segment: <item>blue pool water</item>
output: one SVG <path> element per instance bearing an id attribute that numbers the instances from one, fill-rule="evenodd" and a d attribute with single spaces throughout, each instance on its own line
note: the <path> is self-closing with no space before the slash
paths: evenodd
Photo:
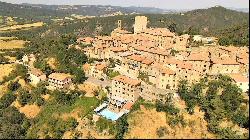
<path id="1" fill-rule="evenodd" d="M 120 116 L 121 117 L 122 114 L 119 113 L 119 114 L 113 112 L 109 110 L 107 109 L 109 108 L 105 108 L 105 110 L 104 108 L 101 112 L 97 113 L 104 117 L 113 121 L 117 120 Z"/>

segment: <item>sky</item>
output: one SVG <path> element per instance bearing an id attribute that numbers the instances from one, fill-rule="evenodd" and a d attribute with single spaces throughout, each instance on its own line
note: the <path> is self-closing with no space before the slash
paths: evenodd
<path id="1" fill-rule="evenodd" d="M 249 8 L 249 0 L 0 0 L 5 2 L 12 3 L 24 3 L 41 4 L 45 4 L 52 5 L 50 4 L 61 5 L 66 5 L 64 4 L 71 5 L 104 5 L 121 6 L 125 7 L 129 6 L 144 7 L 153 7 L 165 9 L 191 9 L 206 8 L 211 7 L 216 5 L 220 5 L 224 7 L 245 8 Z"/>

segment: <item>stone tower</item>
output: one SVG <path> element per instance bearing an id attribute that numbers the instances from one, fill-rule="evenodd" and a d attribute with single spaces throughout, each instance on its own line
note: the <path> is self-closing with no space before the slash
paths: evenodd
<path id="1" fill-rule="evenodd" d="M 118 21 L 118 29 L 121 29 L 121 22 L 123 21 L 119 20 Z"/>
<path id="2" fill-rule="evenodd" d="M 147 17 L 143 16 L 136 16 L 135 19 L 134 32 L 135 34 L 142 31 L 143 29 L 144 31 L 147 27 Z"/>

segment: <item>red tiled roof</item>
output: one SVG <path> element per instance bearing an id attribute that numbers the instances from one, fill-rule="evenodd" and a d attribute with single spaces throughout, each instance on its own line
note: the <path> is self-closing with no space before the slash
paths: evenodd
<path id="1" fill-rule="evenodd" d="M 187 58 L 187 60 L 192 61 L 210 61 L 209 56 L 209 54 L 207 53 L 191 53 Z"/>
<path id="2" fill-rule="evenodd" d="M 105 64 L 98 64 L 94 67 L 98 70 L 102 70 L 108 66 Z"/>
<path id="3" fill-rule="evenodd" d="M 112 79 L 118 81 L 131 85 L 135 85 L 133 86 L 138 85 L 142 82 L 140 80 L 136 80 L 123 75 L 120 75 L 115 77 Z"/>
<path id="4" fill-rule="evenodd" d="M 177 67 L 183 69 L 191 69 L 189 70 L 193 69 L 193 67 L 192 63 L 186 62 L 182 62 L 178 63 Z"/>
<path id="5" fill-rule="evenodd" d="M 230 77 L 236 81 L 234 82 L 249 82 L 249 78 L 246 77 L 240 74 L 229 74 Z"/>
<path id="6" fill-rule="evenodd" d="M 145 59 L 145 57 L 141 55 L 136 55 L 134 54 L 128 57 L 128 58 L 136 61 L 141 62 Z"/>
<path id="7" fill-rule="evenodd" d="M 127 48 L 117 47 L 113 47 L 109 49 L 114 52 L 121 52 L 129 50 Z"/>
<path id="8" fill-rule="evenodd" d="M 34 68 L 30 68 L 30 72 L 34 75 L 38 77 L 42 75 L 44 75 L 44 74 L 41 70 Z"/>
<path id="9" fill-rule="evenodd" d="M 145 59 L 141 62 L 144 64 L 149 65 L 153 63 L 154 61 L 150 59 Z"/>
<path id="10" fill-rule="evenodd" d="M 175 72 L 169 68 L 165 67 L 158 63 L 155 63 L 151 66 L 157 68 L 161 73 L 171 75 L 175 74 Z"/>
<path id="11" fill-rule="evenodd" d="M 128 102 L 122 107 L 125 109 L 130 110 L 133 105 L 133 103 L 132 102 Z"/>
<path id="12" fill-rule="evenodd" d="M 90 69 L 90 64 L 87 64 L 87 63 L 83 65 L 83 70 L 85 70 L 85 71 Z"/>
<path id="13" fill-rule="evenodd" d="M 216 64 L 229 65 L 239 65 L 239 63 L 235 61 L 237 60 L 230 58 L 226 59 L 214 58 L 213 57 L 212 62 Z"/>

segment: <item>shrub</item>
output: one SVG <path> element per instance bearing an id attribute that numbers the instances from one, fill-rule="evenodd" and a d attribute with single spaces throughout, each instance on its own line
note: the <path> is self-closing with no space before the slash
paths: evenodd
<path id="1" fill-rule="evenodd" d="M 12 91 L 15 91 L 20 87 L 22 86 L 16 81 L 14 82 L 10 82 L 8 85 L 8 89 Z"/>
<path id="2" fill-rule="evenodd" d="M 21 105 L 22 106 L 23 106 L 29 103 L 32 99 L 31 93 L 30 95 L 28 92 L 29 91 L 21 90 L 19 92 L 19 96 L 18 101 Z"/>
<path id="3" fill-rule="evenodd" d="M 9 92 L 11 93 L 7 93 L 3 95 L 0 99 L 0 109 L 3 109 L 9 107 L 13 102 L 14 101 L 16 100 L 16 97 L 13 93 Z"/>
<path id="4" fill-rule="evenodd" d="M 156 132 L 158 136 L 159 138 L 160 136 L 160 138 L 164 136 L 167 131 L 167 128 L 165 127 L 160 126 L 162 127 L 158 128 L 157 128 Z"/>
<path id="5" fill-rule="evenodd" d="M 117 120 L 116 124 L 116 128 L 117 132 L 115 136 L 116 139 L 123 139 L 124 134 L 127 132 L 129 124 L 128 125 L 127 119 L 127 115 L 125 115 L 121 117 Z"/>

